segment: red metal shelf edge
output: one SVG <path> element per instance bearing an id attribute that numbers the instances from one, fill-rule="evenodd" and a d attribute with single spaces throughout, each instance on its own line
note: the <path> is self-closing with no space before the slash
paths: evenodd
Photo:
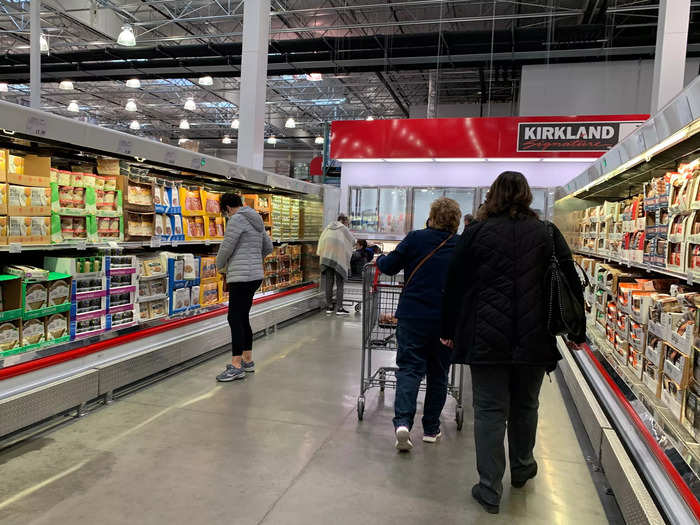
<path id="1" fill-rule="evenodd" d="M 588 344 L 584 344 L 583 347 L 587 354 L 602 376 L 608 384 L 620 403 L 625 409 L 639 431 L 646 441 L 649 447 L 657 459 L 662 465 L 678 490 L 685 502 L 698 519 L 700 521 L 700 503 L 651 434 L 637 413 L 631 405 L 618 386 L 593 353 Z"/>
<path id="2" fill-rule="evenodd" d="M 126 334 L 61 353 L 12 366 L 0 370 L 0 381 L 81 357 L 115 346 L 167 331 L 188 324 L 227 314 L 227 307 L 223 306 L 216 309 L 193 316 L 172 320 L 157 326 L 145 328 L 141 330 Z M 259 304 L 318 287 L 318 284 L 311 284 L 275 294 L 255 299 L 252 304 Z"/>

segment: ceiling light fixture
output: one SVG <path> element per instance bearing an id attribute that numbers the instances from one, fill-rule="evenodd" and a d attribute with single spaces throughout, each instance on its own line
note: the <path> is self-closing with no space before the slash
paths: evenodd
<path id="1" fill-rule="evenodd" d="M 222 143 L 225 144 L 231 144 L 232 142 L 231 138 L 227 135 L 225 135 L 222 139 Z"/>
<path id="2" fill-rule="evenodd" d="M 188 97 L 184 105 L 184 109 L 190 111 L 195 111 L 196 109 L 196 104 L 193 97 Z"/>
<path id="3" fill-rule="evenodd" d="M 59 83 L 59 89 L 69 91 L 74 89 L 74 86 L 71 80 L 64 80 Z"/>
<path id="4" fill-rule="evenodd" d="M 128 79 L 126 82 L 126 86 L 129 88 L 140 88 L 141 86 L 140 80 L 137 78 L 131 78 L 133 79 Z"/>
<path id="5" fill-rule="evenodd" d="M 131 26 L 130 25 L 122 26 L 121 31 L 117 39 L 117 44 L 128 47 L 134 47 L 136 44 L 136 40 L 135 35 Z"/>
<path id="6" fill-rule="evenodd" d="M 1 84 L 0 82 L 0 92 L 7 92 L 9 91 L 9 87 L 7 83 L 2 82 Z"/>
<path id="7" fill-rule="evenodd" d="M 308 81 L 315 82 L 321 81 L 323 79 L 323 75 L 320 73 L 311 73 L 306 75 L 306 78 Z"/>
<path id="8" fill-rule="evenodd" d="M 315 139 L 315 144 L 320 145 L 324 144 L 324 138 L 321 136 L 317 136 Z"/>
<path id="9" fill-rule="evenodd" d="M 79 112 L 79 108 L 78 104 L 76 100 L 72 100 L 69 104 L 67 108 L 68 111 L 71 112 L 75 112 L 75 113 Z"/>
<path id="10" fill-rule="evenodd" d="M 40 51 L 43 52 L 48 52 L 49 50 L 49 46 L 48 41 L 45 35 L 42 33 L 40 36 Z"/>
<path id="11" fill-rule="evenodd" d="M 235 119 L 234 118 L 231 124 L 231 128 L 234 129 L 238 130 L 239 128 L 240 123 L 238 118 Z"/>
<path id="12" fill-rule="evenodd" d="M 198 81 L 199 84 L 203 86 L 209 86 L 213 85 L 213 79 L 211 76 L 207 75 L 206 76 L 200 77 Z"/>
<path id="13" fill-rule="evenodd" d="M 179 128 L 183 130 L 188 130 L 190 129 L 190 125 L 187 119 L 182 119 L 179 124 Z"/>
<path id="14" fill-rule="evenodd" d="M 286 120 L 285 124 L 285 128 L 291 129 L 296 128 L 296 123 L 294 119 L 295 118 L 290 117 Z"/>
<path id="15" fill-rule="evenodd" d="M 125 110 L 129 112 L 135 112 L 138 110 L 137 105 L 135 101 L 135 99 L 131 98 L 130 100 L 129 98 L 125 106 Z"/>
<path id="16" fill-rule="evenodd" d="M 131 130 L 140 130 L 140 124 L 138 120 L 132 120 L 129 127 L 130 127 Z"/>
<path id="17" fill-rule="evenodd" d="M 369 121 L 373 121 L 374 119 L 375 118 L 371 115 L 367 117 L 366 120 Z"/>
<path id="18" fill-rule="evenodd" d="M 271 145 L 276 145 L 277 143 L 277 138 L 273 135 L 272 135 L 267 139 L 267 143 Z"/>

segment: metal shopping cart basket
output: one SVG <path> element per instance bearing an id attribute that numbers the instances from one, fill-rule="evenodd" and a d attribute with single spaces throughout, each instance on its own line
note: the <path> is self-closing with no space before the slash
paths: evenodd
<path id="1" fill-rule="evenodd" d="M 357 410 L 358 420 L 362 421 L 365 408 L 365 393 L 371 388 L 379 388 L 382 392 L 387 388 L 396 388 L 396 366 L 377 366 L 373 368 L 373 352 L 397 352 L 396 330 L 397 322 L 395 315 L 403 285 L 397 276 L 382 275 L 374 262 L 366 265 L 363 271 L 362 294 L 362 340 L 361 381 L 360 394 L 357 401 Z M 455 418 L 458 430 L 462 430 L 463 420 L 463 406 L 462 402 L 463 384 L 463 365 L 453 365 L 449 373 L 448 392 L 457 402 Z M 425 391 L 425 384 L 421 383 L 421 391 Z"/>
<path id="2" fill-rule="evenodd" d="M 362 307 L 363 297 L 363 282 L 361 274 L 359 277 L 352 276 L 344 282 L 343 306 L 347 306 L 355 309 L 356 312 L 360 312 Z"/>

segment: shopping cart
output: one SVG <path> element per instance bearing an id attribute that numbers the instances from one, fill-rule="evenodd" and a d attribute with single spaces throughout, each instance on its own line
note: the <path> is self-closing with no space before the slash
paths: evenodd
<path id="1" fill-rule="evenodd" d="M 343 306 L 347 306 L 355 309 L 356 312 L 360 312 L 362 307 L 363 297 L 362 275 L 358 276 L 359 277 L 352 276 L 344 282 Z"/>
<path id="2" fill-rule="evenodd" d="M 362 421 L 365 408 L 365 393 L 372 388 L 379 388 L 382 393 L 387 388 L 396 388 L 396 366 L 377 366 L 373 368 L 373 352 L 397 352 L 396 330 L 397 324 L 395 314 L 403 287 L 402 277 L 382 275 L 374 262 L 366 265 L 363 271 L 362 294 L 362 349 L 360 394 L 357 401 L 357 410 L 358 420 Z M 457 402 L 455 417 L 458 431 L 463 427 L 463 408 L 462 399 L 464 375 L 462 365 L 453 365 L 449 373 L 448 394 L 452 396 Z M 421 383 L 420 391 L 425 391 L 425 383 Z"/>

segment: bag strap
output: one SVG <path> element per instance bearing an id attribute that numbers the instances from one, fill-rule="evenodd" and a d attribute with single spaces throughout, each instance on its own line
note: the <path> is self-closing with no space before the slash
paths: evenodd
<path id="1" fill-rule="evenodd" d="M 423 258 L 416 266 L 411 273 L 408 278 L 404 283 L 404 288 L 405 290 L 411 280 L 424 263 L 426 262 L 440 250 L 455 234 L 451 233 L 448 237 L 443 240 L 439 245 Z"/>
<path id="2" fill-rule="evenodd" d="M 545 221 L 546 229 L 547 227 L 548 236 L 552 254 L 551 259 L 552 264 L 560 265 L 560 261 L 556 252 L 556 245 L 554 237 L 554 228 L 553 224 L 549 221 Z M 583 289 L 589 286 L 590 282 L 587 275 L 579 263 L 575 261 L 572 256 L 571 260 L 575 266 L 580 270 L 579 275 L 579 279 L 582 275 L 584 279 L 580 279 Z"/>

